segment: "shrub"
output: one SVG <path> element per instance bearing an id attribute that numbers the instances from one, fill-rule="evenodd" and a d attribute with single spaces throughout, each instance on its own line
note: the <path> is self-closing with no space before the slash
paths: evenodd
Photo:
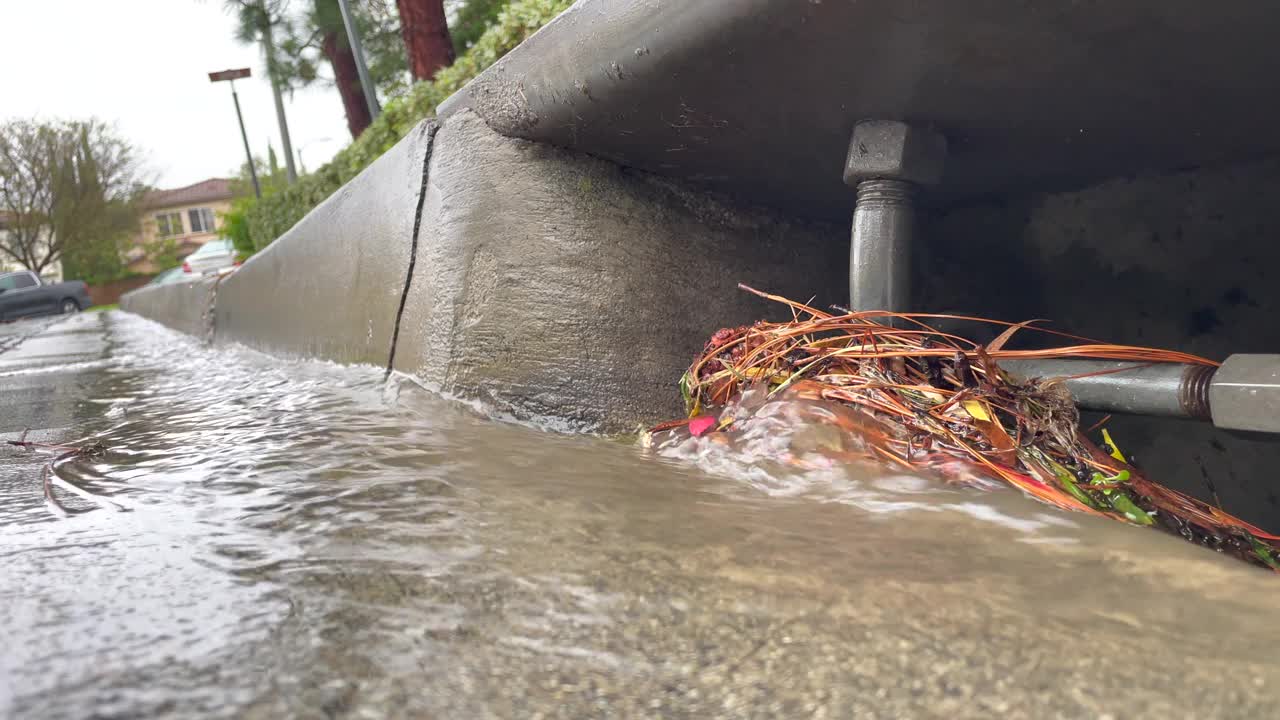
<path id="1" fill-rule="evenodd" d="M 240 196 L 233 201 L 230 209 L 222 214 L 221 233 L 231 239 L 238 255 L 246 257 L 256 251 L 250 233 L 247 214 L 249 210 L 257 200 L 251 196 Z"/>

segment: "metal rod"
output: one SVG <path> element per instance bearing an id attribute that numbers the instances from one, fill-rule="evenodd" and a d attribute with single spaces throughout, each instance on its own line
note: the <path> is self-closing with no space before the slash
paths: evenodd
<path id="1" fill-rule="evenodd" d="M 1211 367 L 1170 363 L 1147 364 L 1122 361 L 1078 359 L 1049 359 L 1045 360 L 1000 360 L 998 365 L 1010 372 L 1027 377 L 1050 378 L 1064 378 L 1064 384 L 1080 407 L 1101 411 L 1210 420 L 1209 387 L 1215 369 Z"/>
<path id="2" fill-rule="evenodd" d="M 377 119 L 380 114 L 380 106 L 376 96 L 376 91 L 369 76 L 358 32 L 349 9 L 348 0 L 338 0 L 340 10 L 356 66 L 358 75 L 370 114 L 371 119 Z"/>
<path id="3" fill-rule="evenodd" d="M 230 84 L 241 135 L 255 195 L 260 200 L 262 195 L 258 177 L 248 141 L 237 93 L 234 84 L 234 80 L 230 80 Z"/>
<path id="4" fill-rule="evenodd" d="M 910 298 L 910 255 L 914 231 L 913 184 L 904 180 L 879 178 L 860 181 L 857 186 L 857 200 L 853 219 L 850 256 L 850 308 L 854 310 L 874 310 L 907 311 Z"/>

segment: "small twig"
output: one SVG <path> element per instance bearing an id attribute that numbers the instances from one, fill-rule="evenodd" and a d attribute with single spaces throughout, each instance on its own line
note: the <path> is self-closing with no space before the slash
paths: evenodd
<path id="1" fill-rule="evenodd" d="M 57 514 L 64 517 L 74 513 L 58 500 L 53 490 L 55 485 L 101 506 L 125 512 L 128 508 L 123 505 L 98 494 L 89 491 L 57 476 L 57 469 L 60 465 L 73 460 L 96 457 L 106 452 L 106 446 L 99 441 L 83 446 L 69 446 L 32 442 L 25 439 L 31 429 L 27 427 L 18 441 L 5 441 L 10 445 L 24 448 L 29 451 L 36 449 L 61 451 L 41 466 L 41 480 L 44 496 L 51 510 Z"/>
<path id="2" fill-rule="evenodd" d="M 11 441 L 6 441 L 8 445 L 20 447 L 29 450 L 38 449 L 70 451 L 79 450 L 79 447 L 24 441 Z"/>
<path id="3" fill-rule="evenodd" d="M 68 451 L 79 450 L 80 448 L 76 446 L 69 446 L 40 443 L 26 440 L 31 428 L 27 426 L 18 440 L 11 440 L 5 441 L 8 445 L 25 448 L 29 451 L 37 448 L 51 450 Z"/>

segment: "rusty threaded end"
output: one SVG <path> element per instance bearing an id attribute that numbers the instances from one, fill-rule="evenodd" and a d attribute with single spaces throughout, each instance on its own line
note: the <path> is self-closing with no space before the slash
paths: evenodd
<path id="1" fill-rule="evenodd" d="M 1178 393 L 1179 405 L 1189 418 L 1207 420 L 1211 418 L 1211 411 L 1209 399 L 1209 388 L 1213 377 L 1216 371 L 1214 367 L 1199 365 L 1189 365 L 1183 374 Z"/>

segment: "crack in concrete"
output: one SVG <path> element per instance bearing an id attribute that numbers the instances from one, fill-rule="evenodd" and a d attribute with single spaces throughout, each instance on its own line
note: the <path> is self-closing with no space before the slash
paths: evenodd
<path id="1" fill-rule="evenodd" d="M 212 346 L 216 338 L 216 307 L 217 295 L 220 283 L 228 275 L 223 274 L 216 277 L 206 296 L 206 305 L 201 318 L 204 334 L 203 341 L 205 346 Z"/>
<path id="2" fill-rule="evenodd" d="M 396 313 L 387 365 L 384 375 L 384 381 L 389 378 L 393 369 L 401 322 L 412 284 L 418 251 L 418 243 L 425 199 L 428 185 L 430 164 L 433 152 L 435 136 L 440 127 L 439 122 L 430 122 L 427 127 L 426 147 L 424 155 L 421 185 L 416 207 L 409 262 L 400 300 Z"/>

